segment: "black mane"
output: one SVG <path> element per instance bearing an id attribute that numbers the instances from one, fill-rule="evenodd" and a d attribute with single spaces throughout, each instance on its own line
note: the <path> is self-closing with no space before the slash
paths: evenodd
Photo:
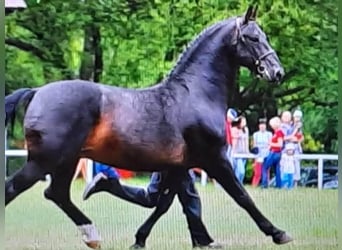
<path id="1" fill-rule="evenodd" d="M 233 18 L 230 18 L 213 24 L 205 29 L 199 34 L 190 42 L 179 56 L 174 67 L 168 74 L 166 77 L 165 81 L 177 75 L 184 70 L 186 63 L 202 43 L 216 31 L 229 23 L 232 19 Z"/>

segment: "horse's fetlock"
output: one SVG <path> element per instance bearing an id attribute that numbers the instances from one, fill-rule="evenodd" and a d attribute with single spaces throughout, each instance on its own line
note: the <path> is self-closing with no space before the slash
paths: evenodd
<path id="1" fill-rule="evenodd" d="M 147 232 L 142 232 L 144 231 L 140 230 L 136 233 L 135 238 L 136 236 L 136 241 L 140 243 L 143 242 L 145 242 L 146 238 L 147 238 L 148 234 Z"/>

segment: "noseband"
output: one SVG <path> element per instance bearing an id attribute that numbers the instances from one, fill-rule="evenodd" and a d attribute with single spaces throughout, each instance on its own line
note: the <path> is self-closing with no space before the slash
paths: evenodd
<path id="1" fill-rule="evenodd" d="M 257 65 L 261 63 L 259 62 L 268 56 L 276 52 L 272 49 L 262 55 L 257 59 L 256 58 L 256 63 L 255 64 Z"/>

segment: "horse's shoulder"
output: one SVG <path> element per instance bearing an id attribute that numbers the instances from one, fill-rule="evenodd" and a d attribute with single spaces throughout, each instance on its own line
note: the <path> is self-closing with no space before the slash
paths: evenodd
<path id="1" fill-rule="evenodd" d="M 209 135 L 214 139 L 220 140 L 224 137 L 225 133 L 225 122 L 224 115 L 219 112 L 211 111 L 213 112 L 207 113 L 202 113 L 197 117 L 198 125 L 203 133 Z"/>

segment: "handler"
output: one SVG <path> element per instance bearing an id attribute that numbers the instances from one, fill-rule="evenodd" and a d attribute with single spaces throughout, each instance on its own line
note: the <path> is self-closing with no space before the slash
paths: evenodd
<path id="1" fill-rule="evenodd" d="M 150 182 L 146 189 L 144 188 L 133 187 L 121 184 L 118 178 L 106 176 L 104 173 L 98 173 L 90 183 L 86 187 L 83 196 L 84 201 L 87 199 L 93 194 L 98 192 L 105 191 L 124 200 L 149 208 L 158 207 L 168 204 L 168 208 L 163 208 L 166 212 L 171 205 L 176 193 L 183 208 L 183 212 L 186 216 L 193 247 L 222 248 L 221 244 L 215 242 L 210 236 L 201 218 L 201 202 L 197 191 L 194 184 L 195 177 L 192 170 L 186 171 L 177 170 L 174 174 L 170 172 L 154 172 L 151 177 Z"/>

